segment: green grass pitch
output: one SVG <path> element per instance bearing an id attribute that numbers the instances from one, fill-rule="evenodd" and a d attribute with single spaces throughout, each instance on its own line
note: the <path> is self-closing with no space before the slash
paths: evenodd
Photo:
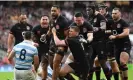
<path id="1" fill-rule="evenodd" d="M 14 76 L 13 72 L 0 72 L 0 80 L 15 80 L 13 79 L 14 77 Z M 133 80 L 133 64 L 131 68 L 130 66 L 132 65 L 128 65 L 129 69 L 128 73 L 129 77 L 129 79 L 127 80 Z M 102 71 L 101 78 L 105 78 L 104 74 L 103 73 Z M 96 80 L 95 74 L 94 73 L 93 80 Z M 75 80 L 78 80 L 75 76 L 73 76 L 77 79 Z M 113 78 L 112 76 L 112 80 L 115 80 Z"/>

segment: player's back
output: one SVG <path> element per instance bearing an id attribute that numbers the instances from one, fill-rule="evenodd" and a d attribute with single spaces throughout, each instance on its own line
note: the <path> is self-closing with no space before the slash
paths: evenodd
<path id="1" fill-rule="evenodd" d="M 14 47 L 15 55 L 15 60 L 16 58 L 15 63 L 15 68 L 31 69 L 32 68 L 32 64 L 34 55 L 38 55 L 37 52 L 38 54 L 36 47 L 32 45 L 32 42 L 27 40 L 24 40 L 24 41 L 18 44 Z"/>

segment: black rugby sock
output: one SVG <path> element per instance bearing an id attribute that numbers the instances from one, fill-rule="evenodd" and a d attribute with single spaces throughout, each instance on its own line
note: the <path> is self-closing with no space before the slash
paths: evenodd
<path id="1" fill-rule="evenodd" d="M 113 73 L 114 79 L 115 80 L 119 80 L 119 72 L 115 72 L 117 73 Z"/>
<path id="2" fill-rule="evenodd" d="M 68 75 L 64 76 L 66 79 L 71 80 L 75 80 L 70 74 L 66 74 Z"/>
<path id="3" fill-rule="evenodd" d="M 99 67 L 96 67 L 95 70 L 96 76 L 96 80 L 100 80 L 101 69 L 100 65 Z"/>

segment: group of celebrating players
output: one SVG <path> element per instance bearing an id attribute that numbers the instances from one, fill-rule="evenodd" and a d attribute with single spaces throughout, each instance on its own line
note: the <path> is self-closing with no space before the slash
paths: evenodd
<path id="1" fill-rule="evenodd" d="M 107 80 L 111 80 L 112 75 L 114 76 L 114 80 L 119 80 L 119 73 L 121 77 L 121 80 L 128 80 L 128 72 L 127 74 L 128 69 L 127 64 L 131 47 L 131 44 L 129 38 L 129 26 L 121 17 L 121 12 L 119 8 L 114 8 L 112 11 L 112 17 L 108 12 L 108 8 L 106 5 L 102 4 L 98 5 L 99 4 L 91 4 L 88 6 L 86 6 L 86 12 L 88 16 L 88 20 L 85 20 L 83 14 L 79 12 L 75 13 L 72 24 L 69 24 L 69 22 L 65 17 L 61 15 L 61 11 L 59 7 L 60 6 L 55 5 L 51 7 L 51 20 L 49 16 L 43 15 L 40 20 L 40 25 L 33 27 L 26 22 L 27 17 L 25 14 L 21 14 L 19 18 L 19 23 L 15 24 L 11 29 L 8 38 L 8 51 L 7 49 L 8 57 L 9 61 L 15 65 L 15 80 L 35 80 L 35 76 L 34 73 L 36 73 L 40 64 L 42 71 L 37 75 L 41 75 L 42 80 L 47 80 L 47 74 L 48 74 L 47 70 L 49 65 L 53 71 L 52 74 L 52 80 L 66 80 L 64 79 L 71 80 L 75 80 L 71 74 L 72 73 L 79 77 L 79 80 L 93 80 L 93 73 L 95 70 L 96 76 L 96 80 L 100 80 L 100 78 L 101 68 L 102 68 Z M 15 63 L 13 63 L 13 58 L 15 55 Z M 15 39 L 15 44 L 13 48 L 12 47 L 14 41 Z M 61 61 L 66 57 L 65 61 Z"/>

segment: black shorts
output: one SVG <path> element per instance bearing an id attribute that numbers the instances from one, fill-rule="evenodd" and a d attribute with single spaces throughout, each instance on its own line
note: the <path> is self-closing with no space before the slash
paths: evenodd
<path id="1" fill-rule="evenodd" d="M 49 55 L 54 56 L 55 52 L 56 54 L 57 48 L 53 39 L 51 39 L 50 44 L 49 51 Z"/>
<path id="2" fill-rule="evenodd" d="M 43 52 L 39 51 L 38 53 L 40 54 L 38 54 L 39 58 L 39 63 L 44 64 L 42 65 L 47 64 L 48 64 L 48 52 Z"/>
<path id="3" fill-rule="evenodd" d="M 115 57 L 115 45 L 113 41 L 111 40 L 107 40 L 106 43 L 106 48 L 107 56 L 110 58 Z"/>
<path id="4" fill-rule="evenodd" d="M 107 59 L 106 46 L 106 42 L 104 41 L 98 41 L 96 42 L 92 42 L 93 53 L 92 56 L 94 59 L 98 54 L 98 59 L 100 60 L 104 60 L 102 59 L 106 60 Z"/>
<path id="5" fill-rule="evenodd" d="M 78 76 L 82 76 L 83 78 L 87 77 L 89 69 L 89 66 L 86 64 L 81 64 L 74 62 L 68 64 L 75 72 Z"/>
<path id="6" fill-rule="evenodd" d="M 67 53 L 68 47 L 66 46 L 58 46 L 56 52 L 56 54 L 58 54 L 62 56 L 63 56 Z M 58 48 L 61 47 L 63 48 L 63 51 Z"/>
<path id="7" fill-rule="evenodd" d="M 121 52 L 125 52 L 129 54 L 130 55 L 131 46 L 131 42 L 129 41 L 125 42 L 123 44 L 119 44 L 119 46 L 117 43 L 116 47 L 115 51 L 116 49 L 115 54 L 115 56 L 118 63 L 119 65 L 120 63 L 120 58 Z"/>
<path id="8" fill-rule="evenodd" d="M 61 46 L 62 47 L 64 48 L 63 53 L 61 50 L 61 53 L 58 47 L 60 47 L 60 46 L 56 46 L 54 41 L 52 39 L 50 43 L 49 55 L 54 56 L 54 54 L 60 54 L 61 56 L 65 56 L 63 55 L 67 52 L 68 48 L 67 46 Z"/>
<path id="9" fill-rule="evenodd" d="M 91 45 L 90 45 L 85 49 L 86 55 L 86 56 L 88 59 L 89 61 L 92 55 L 93 51 L 93 50 Z"/>

